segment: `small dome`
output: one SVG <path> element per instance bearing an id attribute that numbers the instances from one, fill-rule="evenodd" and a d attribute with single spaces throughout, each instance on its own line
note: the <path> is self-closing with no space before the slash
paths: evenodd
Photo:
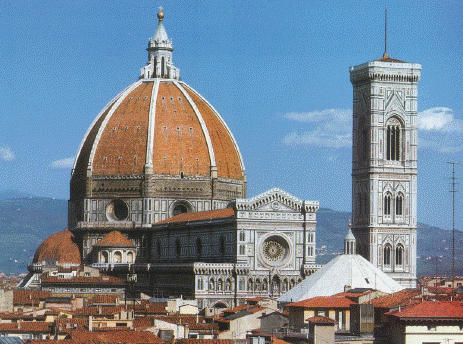
<path id="1" fill-rule="evenodd" d="M 93 246 L 96 247 L 116 247 L 120 248 L 123 247 L 127 247 L 134 248 L 135 247 L 131 241 L 128 238 L 118 231 L 112 231 L 106 235 Z"/>
<path id="2" fill-rule="evenodd" d="M 81 258 L 79 248 L 73 240 L 75 236 L 67 229 L 66 229 L 53 234 L 44 240 L 35 252 L 34 256 L 33 263 L 42 263 L 43 261 L 54 264 L 58 263 L 63 264 L 81 264 Z"/>

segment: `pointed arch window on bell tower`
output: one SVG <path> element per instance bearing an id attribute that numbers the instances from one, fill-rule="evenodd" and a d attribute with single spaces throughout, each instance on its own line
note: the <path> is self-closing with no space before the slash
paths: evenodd
<path id="1" fill-rule="evenodd" d="M 386 128 L 386 160 L 391 161 L 401 161 L 402 149 L 401 150 L 402 141 L 401 137 L 402 135 L 401 124 L 398 119 L 393 117 L 388 122 Z"/>

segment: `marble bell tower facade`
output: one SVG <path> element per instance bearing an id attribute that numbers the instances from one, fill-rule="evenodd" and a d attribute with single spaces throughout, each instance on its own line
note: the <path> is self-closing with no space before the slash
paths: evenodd
<path id="1" fill-rule="evenodd" d="M 421 64 L 409 63 L 391 58 L 385 53 L 383 58 L 356 66 L 350 68 L 350 79 L 353 86 L 353 149 L 352 172 L 352 207 L 353 217 L 352 230 L 357 242 L 357 252 L 363 256 L 376 266 L 406 287 L 416 287 L 417 209 L 417 84 L 420 78 Z"/>

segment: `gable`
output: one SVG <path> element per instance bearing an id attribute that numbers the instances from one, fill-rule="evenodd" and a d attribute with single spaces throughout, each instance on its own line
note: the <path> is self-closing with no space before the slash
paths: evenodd
<path id="1" fill-rule="evenodd" d="M 278 188 L 273 188 L 255 197 L 248 199 L 238 199 L 235 201 L 236 209 L 239 210 L 265 211 L 266 212 L 272 211 L 277 212 L 294 212 L 301 213 L 304 205 L 306 212 L 316 212 L 319 206 L 318 201 L 304 201 Z"/>

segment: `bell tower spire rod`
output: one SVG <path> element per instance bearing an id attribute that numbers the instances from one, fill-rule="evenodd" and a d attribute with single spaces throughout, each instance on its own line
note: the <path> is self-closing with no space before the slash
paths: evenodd
<path id="1" fill-rule="evenodd" d="M 387 50 L 387 7 L 385 7 L 385 19 L 384 36 L 384 51 L 383 58 L 384 58 L 388 57 Z"/>

